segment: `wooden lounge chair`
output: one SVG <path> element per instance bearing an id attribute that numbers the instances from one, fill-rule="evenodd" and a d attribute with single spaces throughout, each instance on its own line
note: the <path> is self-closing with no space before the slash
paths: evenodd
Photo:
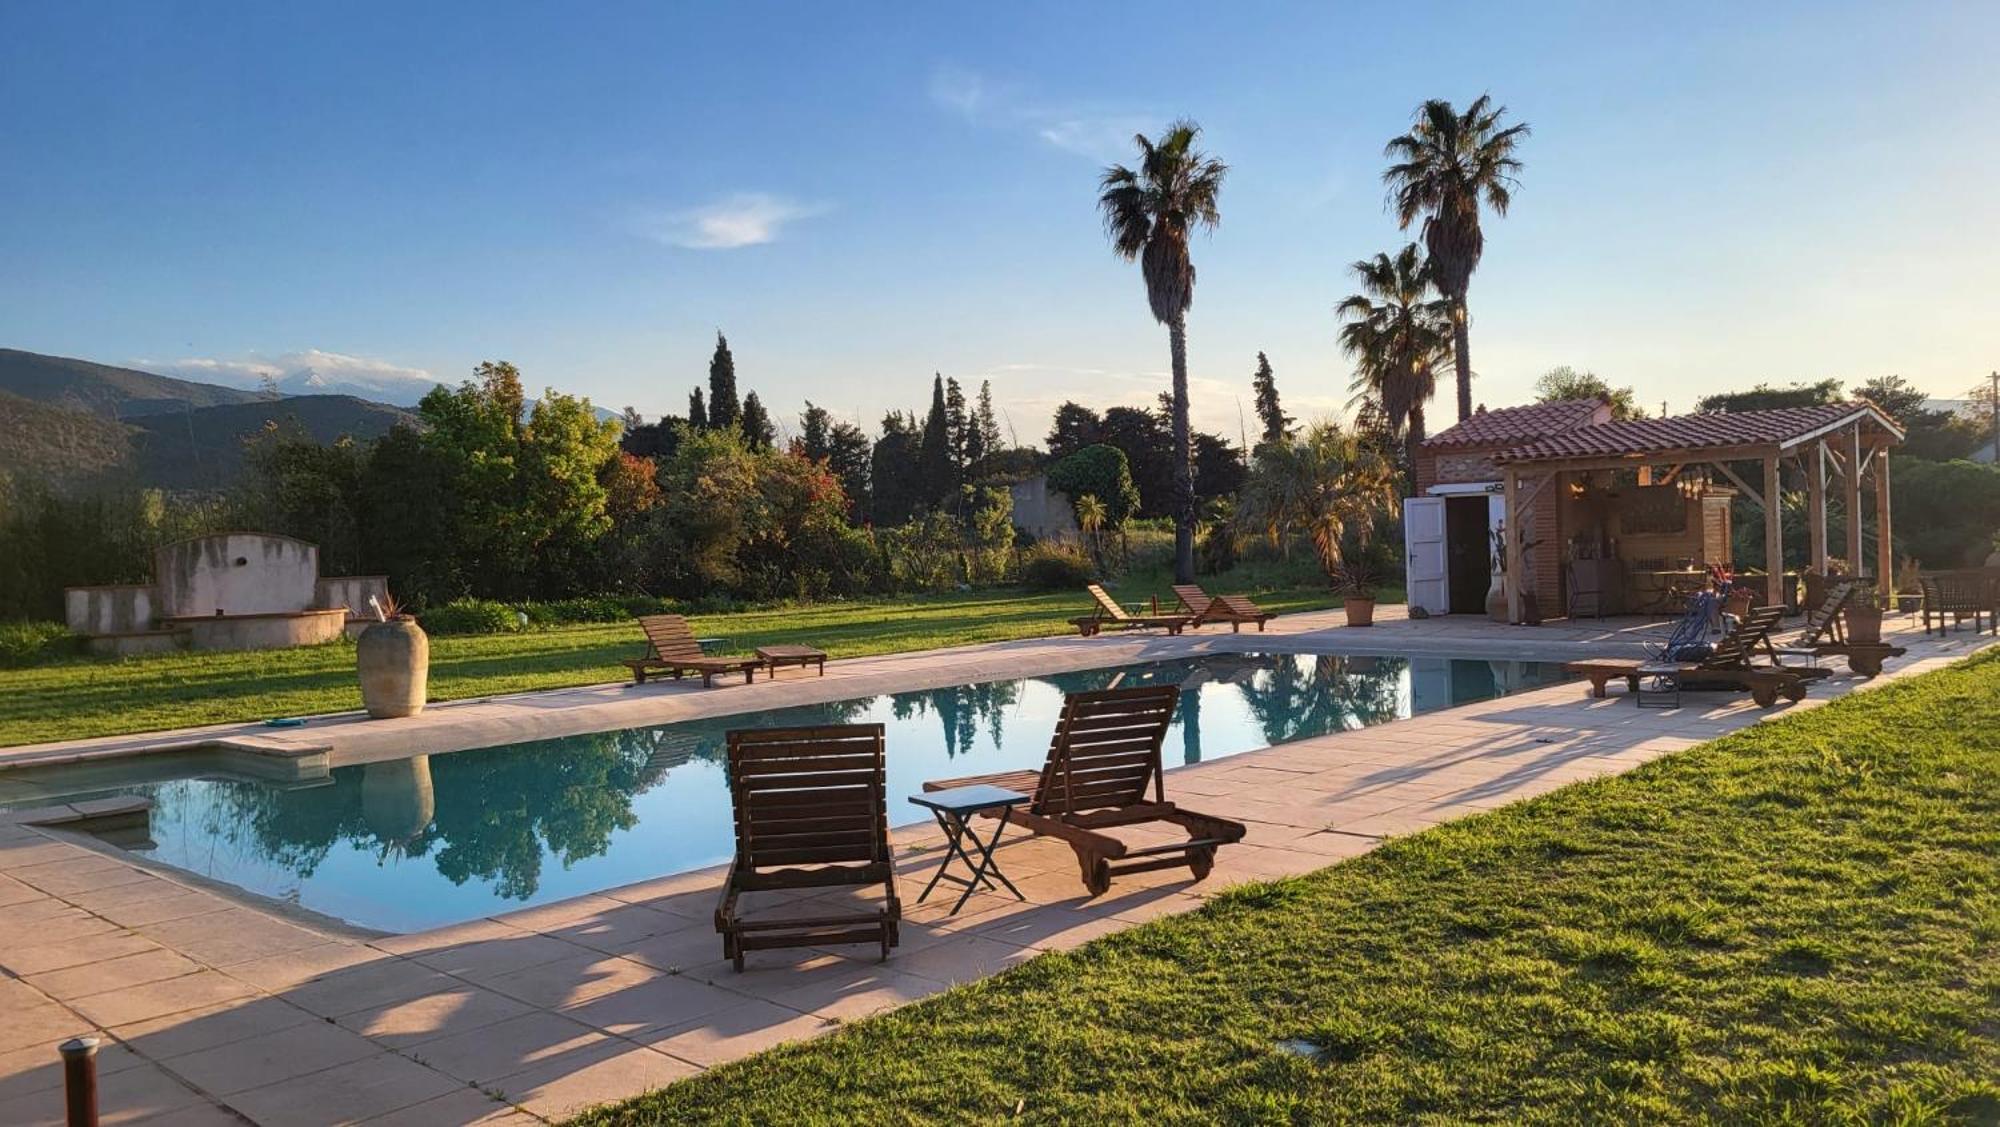
<path id="1" fill-rule="evenodd" d="M 1030 794 L 1030 805 L 1013 813 L 1012 820 L 1036 833 L 1064 839 L 1075 852 L 1087 890 L 1094 896 L 1106 893 L 1114 875 L 1188 866 L 1197 881 L 1209 875 L 1218 847 L 1241 840 L 1247 829 L 1239 822 L 1183 809 L 1165 799 L 1161 747 L 1175 710 L 1179 689 L 1169 685 L 1070 694 L 1066 699 L 1046 761 L 1040 771 L 1022 771 L 925 782 L 926 792 L 985 783 Z M 1175 823 L 1189 832 L 1187 841 L 1140 847 L 1130 846 L 1105 830 L 1158 822 Z"/>
<path id="2" fill-rule="evenodd" d="M 1760 708 L 1774 704 L 1780 695 L 1793 702 L 1804 699 L 1807 681 L 1827 675 L 1825 669 L 1796 669 L 1756 663 L 1752 658 L 1759 647 L 1769 648 L 1768 635 L 1783 617 L 1784 609 L 1778 606 L 1752 608 L 1714 648 L 1709 656 L 1698 661 L 1680 662 L 1662 659 L 1601 658 L 1566 662 L 1564 671 L 1582 675 L 1591 682 L 1593 697 L 1605 698 L 1607 682 L 1614 678 L 1623 679 L 1636 698 L 1642 677 L 1670 677 L 1689 689 L 1717 684 L 1747 688 Z"/>
<path id="3" fill-rule="evenodd" d="M 1094 636 L 1107 628 L 1123 630 L 1153 628 L 1163 628 L 1173 635 L 1178 635 L 1193 620 L 1187 615 L 1150 615 L 1136 616 L 1129 613 L 1098 584 L 1089 584 L 1086 589 L 1095 602 L 1095 611 L 1092 615 L 1070 619 L 1070 623 L 1078 628 L 1081 636 Z"/>
<path id="4" fill-rule="evenodd" d="M 1880 642 L 1855 642 L 1849 639 L 1845 627 L 1845 610 L 1862 586 L 1857 579 L 1843 577 L 1830 582 L 1821 604 L 1809 614 L 1802 634 L 1791 642 L 1767 645 L 1768 652 L 1777 664 L 1784 665 L 1787 658 L 1803 658 L 1810 661 L 1825 656 L 1844 656 L 1852 672 L 1865 677 L 1872 677 L 1880 673 L 1886 658 L 1904 655 L 1907 649 Z"/>
<path id="5" fill-rule="evenodd" d="M 1262 633 L 1266 622 L 1275 616 L 1244 596 L 1236 595 L 1209 596 L 1198 584 L 1173 585 L 1173 590 L 1180 605 L 1194 616 L 1189 624 L 1197 628 L 1209 622 L 1229 622 L 1232 626 L 1232 632 L 1240 632 L 1241 624 L 1253 622 Z"/>
<path id="6" fill-rule="evenodd" d="M 718 674 L 743 672 L 747 684 L 753 680 L 755 671 L 766 664 L 761 658 L 737 656 L 712 656 L 704 654 L 684 617 L 672 614 L 639 616 L 639 622 L 648 642 L 647 652 L 639 658 L 626 660 L 622 663 L 632 670 L 635 684 L 643 684 L 653 671 L 669 671 L 676 680 L 687 674 L 700 674 L 704 687 L 712 687 L 712 678 Z"/>
<path id="7" fill-rule="evenodd" d="M 735 819 L 736 850 L 722 888 L 714 922 L 736 971 L 743 970 L 745 951 L 834 944 L 879 943 L 884 960 L 897 943 L 900 912 L 887 828 L 883 725 L 736 730 L 727 733 L 728 774 Z M 763 919 L 747 918 L 738 911 L 738 895 L 748 892 L 881 884 L 887 897 L 879 907 L 868 910 Z"/>

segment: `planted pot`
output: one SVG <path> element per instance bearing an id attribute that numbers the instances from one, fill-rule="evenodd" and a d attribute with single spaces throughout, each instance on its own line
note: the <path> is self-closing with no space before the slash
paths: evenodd
<path id="1" fill-rule="evenodd" d="M 418 715 L 425 705 L 428 674 L 428 637 L 412 617 L 399 616 L 367 627 L 357 640 L 357 668 L 365 708 L 372 718 L 399 718 Z"/>
<path id="2" fill-rule="evenodd" d="M 1855 643 L 1878 643 L 1881 639 L 1882 610 L 1871 602 L 1858 600 L 1850 603 L 1846 609 L 1848 640 Z"/>
<path id="3" fill-rule="evenodd" d="M 1344 600 L 1347 625 L 1351 627 L 1365 627 L 1372 626 L 1376 602 L 1374 598 L 1363 598 L 1349 597 Z"/>

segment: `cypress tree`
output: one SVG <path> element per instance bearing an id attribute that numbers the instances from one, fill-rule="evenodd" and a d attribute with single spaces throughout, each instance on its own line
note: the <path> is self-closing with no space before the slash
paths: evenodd
<path id="1" fill-rule="evenodd" d="M 1288 436 L 1293 419 L 1282 412 L 1273 370 L 1264 352 L 1257 353 L 1258 367 L 1253 377 L 1255 408 L 1263 427 L 1260 444 L 1281 442 Z"/>
<path id="2" fill-rule="evenodd" d="M 941 374 L 934 376 L 932 402 L 923 427 L 918 456 L 919 474 L 917 482 L 921 498 L 934 505 L 953 497 L 956 491 L 955 462 L 944 381 Z"/>
<path id="3" fill-rule="evenodd" d="M 1003 438 L 992 402 L 990 380 L 982 380 L 974 415 L 975 429 L 982 454 L 992 454 L 1002 448 Z"/>
<path id="4" fill-rule="evenodd" d="M 946 415 L 956 479 L 962 480 L 966 468 L 975 457 L 973 452 L 974 440 L 965 397 L 956 379 L 947 379 L 946 384 Z"/>
<path id="5" fill-rule="evenodd" d="M 717 428 L 736 426 L 741 415 L 732 353 L 723 334 L 718 332 L 716 347 L 712 357 L 709 372 L 708 418 L 710 426 Z"/>
<path id="6" fill-rule="evenodd" d="M 691 428 L 697 430 L 704 430 L 708 428 L 709 424 L 702 390 L 698 387 L 690 391 L 689 402 L 689 416 L 688 420 Z"/>
<path id="7" fill-rule="evenodd" d="M 771 449 L 775 443 L 776 431 L 756 392 L 752 391 L 744 399 L 739 420 L 739 425 L 749 447 L 754 450 Z"/>

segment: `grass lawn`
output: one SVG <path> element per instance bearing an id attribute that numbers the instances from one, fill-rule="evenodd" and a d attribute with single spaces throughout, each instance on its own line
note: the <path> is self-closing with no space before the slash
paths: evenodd
<path id="1" fill-rule="evenodd" d="M 355 709 L 361 706 L 351 642 L 259 653 L 181 653 L 125 659 L 70 659 L 18 669 L 0 669 L 0 746 Z M 780 607 L 692 617 L 698 633 L 726 637 L 731 647 L 743 651 L 767 642 L 802 641 L 817 644 L 839 658 L 1038 636 L 1069 631 L 1065 620 L 1089 610 L 1081 593 L 1034 594 L 1002 590 Z M 582 625 L 521 634 L 433 637 L 429 699 L 441 701 L 601 682 L 630 676 L 619 660 L 638 655 L 643 643 L 632 623 Z M 1323 583 L 1316 588 L 1248 589 L 1267 607 L 1282 613 L 1334 604 Z M 1134 601 L 1159 593 L 1173 605 L 1163 574 L 1129 578 L 1114 589 L 1121 600 Z"/>
<path id="2" fill-rule="evenodd" d="M 1390 843 L 1367 856 L 1305 877 L 1230 891 L 1193 915 L 1157 921 L 805 1043 L 779 1049 L 583 1118 L 585 1124 L 989 1121 L 1043 1122 L 1860 1122 L 2000 1122 L 2000 652 L 1744 731 L 1617 778 L 1597 781 Z M 1286 1040 L 1312 1047 L 1312 1057 L 1280 1050 Z"/>

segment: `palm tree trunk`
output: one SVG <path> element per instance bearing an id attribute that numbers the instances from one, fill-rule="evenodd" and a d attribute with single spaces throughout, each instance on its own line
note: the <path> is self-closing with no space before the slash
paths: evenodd
<path id="1" fill-rule="evenodd" d="M 1418 403 L 1412 406 L 1409 411 L 1406 430 L 1405 449 L 1407 479 L 1406 484 L 1407 496 L 1415 496 L 1417 492 L 1417 461 L 1420 449 L 1426 439 L 1426 426 L 1422 404 Z"/>
<path id="2" fill-rule="evenodd" d="M 1185 314 L 1177 314 L 1169 324 L 1173 400 L 1172 421 L 1174 448 L 1176 509 L 1175 556 L 1175 582 L 1183 584 L 1194 583 L 1193 527 L 1195 518 L 1195 501 L 1190 433 L 1185 325 Z"/>
<path id="3" fill-rule="evenodd" d="M 1453 297 L 1452 306 L 1454 346 L 1454 360 L 1456 372 L 1458 422 L 1464 422 L 1472 416 L 1472 395 L 1471 388 L 1472 370 L 1469 351 L 1469 332 L 1467 308 L 1464 294 Z"/>

